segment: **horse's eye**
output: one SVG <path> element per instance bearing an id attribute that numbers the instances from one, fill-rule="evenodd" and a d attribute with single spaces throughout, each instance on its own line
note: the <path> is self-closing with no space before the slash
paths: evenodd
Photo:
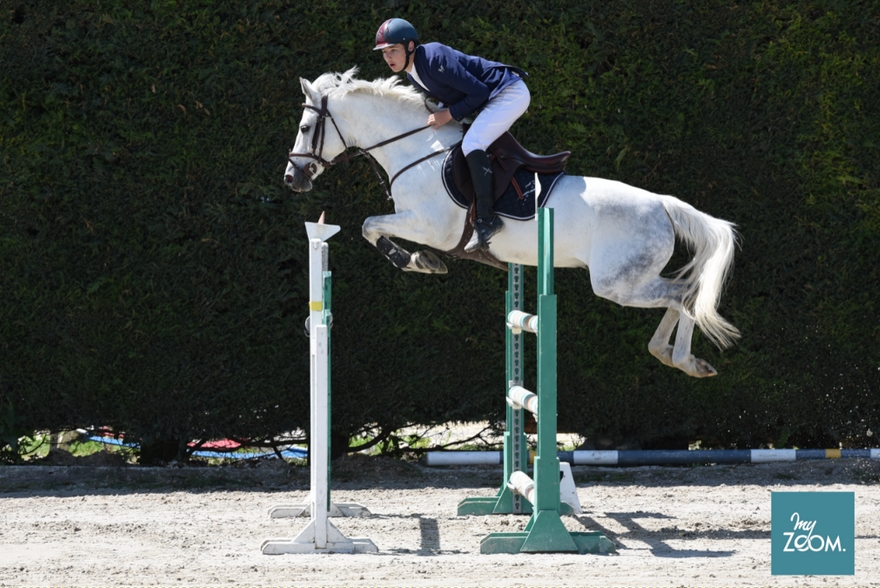
<path id="1" fill-rule="evenodd" d="M 304 134 L 309 132 L 310 128 L 310 126 L 308 125 L 302 125 L 300 128 L 300 132 Z"/>

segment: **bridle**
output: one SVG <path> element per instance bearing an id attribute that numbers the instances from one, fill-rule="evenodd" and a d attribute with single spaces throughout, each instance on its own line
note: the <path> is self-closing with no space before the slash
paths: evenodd
<path id="1" fill-rule="evenodd" d="M 311 181 L 317 173 L 317 164 L 328 167 L 336 164 L 346 151 L 330 161 L 323 159 L 323 153 L 326 130 L 326 119 L 330 119 L 343 145 L 347 145 L 327 107 L 327 97 L 323 96 L 320 108 L 306 103 L 302 104 L 303 107 L 315 111 L 319 116 L 312 138 L 310 153 L 302 153 L 288 152 L 288 162 Z M 303 168 L 297 165 L 292 159 L 294 157 L 305 157 L 315 160 Z"/>
<path id="2" fill-rule="evenodd" d="M 306 153 L 296 153 L 292 151 L 288 153 L 288 162 L 311 182 L 318 172 L 318 164 L 324 167 L 330 167 L 342 161 L 349 162 L 348 146 L 327 106 L 328 98 L 325 94 L 322 98 L 320 107 L 305 103 L 301 105 L 317 113 L 318 117 L 311 143 L 311 151 Z M 387 186 L 375 161 L 372 157 L 368 158 L 384 189 L 388 199 L 392 198 L 390 189 L 394 182 L 402 173 L 419 164 L 431 158 L 451 150 L 455 146 L 433 152 L 405 166 L 394 175 Z M 327 118 L 332 122 L 337 134 L 345 148 L 340 154 L 329 161 L 323 158 L 323 152 L 326 134 L 326 122 Z M 429 128 L 432 125 L 426 125 L 383 141 L 366 148 L 358 148 L 358 155 L 369 155 L 370 151 L 402 139 Z M 303 168 L 293 162 L 293 157 L 302 157 L 314 160 Z"/>

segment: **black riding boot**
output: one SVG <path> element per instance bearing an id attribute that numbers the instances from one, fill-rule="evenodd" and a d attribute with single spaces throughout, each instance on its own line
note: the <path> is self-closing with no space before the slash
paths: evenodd
<path id="1" fill-rule="evenodd" d="M 488 155 L 485 151 L 478 150 L 470 153 L 466 156 L 475 192 L 476 208 L 476 219 L 474 225 L 474 234 L 465 247 L 465 251 L 472 252 L 479 249 L 488 250 L 490 238 L 503 227 L 503 222 L 494 212 L 493 175 Z"/>

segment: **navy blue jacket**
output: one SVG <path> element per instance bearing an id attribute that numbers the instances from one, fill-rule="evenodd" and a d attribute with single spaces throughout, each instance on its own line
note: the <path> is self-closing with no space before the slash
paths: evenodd
<path id="1" fill-rule="evenodd" d="M 407 74 L 409 80 L 417 88 L 435 98 L 448 107 L 453 118 L 459 121 L 477 110 L 503 90 L 527 74 L 518 68 L 484 59 L 480 57 L 467 55 L 441 43 L 426 43 L 418 46 L 415 51 L 414 58 L 415 69 L 425 86 L 424 88 L 414 80 L 411 74 Z"/>

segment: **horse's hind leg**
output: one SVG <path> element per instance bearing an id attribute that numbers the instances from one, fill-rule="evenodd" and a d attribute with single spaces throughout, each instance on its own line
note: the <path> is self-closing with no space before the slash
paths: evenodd
<path id="1" fill-rule="evenodd" d="M 672 333 L 679 320 L 680 314 L 677 310 L 669 308 L 661 321 L 648 345 L 649 352 L 664 364 L 671 367 L 676 367 L 673 362 L 673 346 L 669 344 Z"/>
<path id="2" fill-rule="evenodd" d="M 695 323 L 693 319 L 683 313 L 680 313 L 672 359 L 674 366 L 694 377 L 708 377 L 717 375 L 717 371 L 709 363 L 702 359 L 698 358 L 691 354 L 691 345 L 693 332 Z"/>
<path id="3" fill-rule="evenodd" d="M 611 276 L 611 280 L 597 272 L 591 272 L 591 280 L 596 294 L 625 306 L 644 308 L 666 307 L 667 311 L 648 345 L 650 353 L 666 365 L 680 369 L 692 377 L 705 377 L 717 375 L 716 370 L 704 360 L 694 357 L 691 353 L 691 342 L 694 326 L 694 320 L 682 312 L 680 298 L 681 287 L 669 280 L 658 277 L 648 279 L 633 288 L 633 280 L 621 279 L 619 275 Z M 676 326 L 675 343 L 671 346 L 669 342 Z"/>
<path id="4" fill-rule="evenodd" d="M 706 361 L 691 355 L 691 345 L 694 326 L 693 319 L 673 308 L 669 308 L 663 318 L 648 346 L 650 353 L 656 357 L 667 366 L 675 367 L 694 377 L 708 377 L 717 375 L 717 371 Z M 676 325 L 678 325 L 674 346 L 669 344 L 672 332 Z"/>

